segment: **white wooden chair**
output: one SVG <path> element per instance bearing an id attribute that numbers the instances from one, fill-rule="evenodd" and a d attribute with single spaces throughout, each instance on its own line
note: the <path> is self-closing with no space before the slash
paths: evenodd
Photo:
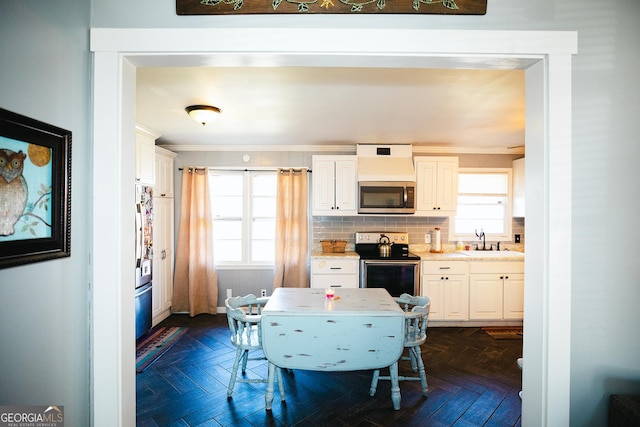
<path id="1" fill-rule="evenodd" d="M 268 360 L 262 353 L 262 342 L 260 325 L 262 308 L 268 301 L 268 297 L 257 298 L 253 293 L 245 296 L 227 298 L 225 302 L 228 321 L 231 334 L 230 340 L 236 348 L 236 354 L 232 370 L 227 395 L 231 397 L 236 383 L 268 383 L 267 378 L 245 378 L 248 361 Z M 285 399 L 281 369 L 276 366 L 276 380 L 283 402 Z M 249 357 L 249 351 L 260 351 L 260 356 Z M 238 377 L 238 369 L 241 363 L 242 377 Z"/>
<path id="2" fill-rule="evenodd" d="M 430 304 L 430 300 L 428 297 L 414 296 L 405 293 L 395 300 L 405 312 L 405 326 L 404 347 L 408 349 L 409 355 L 401 357 L 401 360 L 410 360 L 412 371 L 418 373 L 418 376 L 398 376 L 398 381 L 421 381 L 422 389 L 425 396 L 428 394 L 428 387 L 423 360 L 422 359 L 420 345 L 426 342 L 427 332 L 428 316 Z M 390 380 L 391 376 L 380 376 L 380 370 L 374 370 L 370 391 L 370 396 L 374 396 L 376 391 L 378 380 Z"/>

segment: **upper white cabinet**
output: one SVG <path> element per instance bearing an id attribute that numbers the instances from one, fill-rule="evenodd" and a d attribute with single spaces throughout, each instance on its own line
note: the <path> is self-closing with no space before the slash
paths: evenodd
<path id="1" fill-rule="evenodd" d="M 513 160 L 513 208 L 512 217 L 525 217 L 525 158 Z"/>
<path id="2" fill-rule="evenodd" d="M 332 215 L 336 216 L 357 215 L 357 166 L 356 156 L 345 155 L 335 156 L 313 156 L 312 165 L 312 194 L 313 200 L 312 215 Z"/>
<path id="3" fill-rule="evenodd" d="M 173 168 L 175 155 L 177 154 L 160 147 L 155 147 L 155 176 L 154 197 L 167 197 L 172 198 L 174 190 L 174 173 Z"/>
<path id="4" fill-rule="evenodd" d="M 455 214 L 457 207 L 458 157 L 422 157 L 414 157 L 416 172 L 416 215 L 429 216 L 447 216 Z"/>
<path id="5" fill-rule="evenodd" d="M 159 136 L 159 135 L 141 126 L 136 126 L 135 175 L 136 184 L 153 185 L 155 181 L 155 141 Z"/>

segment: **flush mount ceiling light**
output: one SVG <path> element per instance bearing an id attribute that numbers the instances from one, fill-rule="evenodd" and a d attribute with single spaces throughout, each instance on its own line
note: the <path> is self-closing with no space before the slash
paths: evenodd
<path id="1" fill-rule="evenodd" d="M 216 107 L 207 105 L 193 105 L 185 108 L 185 110 L 196 122 L 200 123 L 204 126 L 209 122 L 215 119 L 217 115 L 221 113 L 220 109 Z"/>

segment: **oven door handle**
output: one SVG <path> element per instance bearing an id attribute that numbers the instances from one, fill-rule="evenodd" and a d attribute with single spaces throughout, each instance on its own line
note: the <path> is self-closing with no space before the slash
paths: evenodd
<path id="1" fill-rule="evenodd" d="M 363 265 L 418 265 L 420 264 L 420 260 L 362 260 Z"/>

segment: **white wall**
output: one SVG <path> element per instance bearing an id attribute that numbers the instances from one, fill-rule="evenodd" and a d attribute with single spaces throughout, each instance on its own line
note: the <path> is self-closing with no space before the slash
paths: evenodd
<path id="1" fill-rule="evenodd" d="M 640 3 L 636 0 L 599 1 L 595 0 L 494 0 L 489 0 L 487 16 L 348 16 L 240 16 L 182 17 L 175 15 L 175 0 L 93 0 L 93 27 L 211 27 L 426 28 L 548 30 L 578 30 L 579 52 L 573 62 L 573 140 L 572 321 L 571 425 L 580 426 L 604 426 L 607 394 L 618 391 L 640 393 L 640 369 L 637 363 L 640 345 L 636 330 L 640 320 L 640 274 L 635 251 L 628 250 L 640 240 L 637 213 L 640 209 L 640 172 L 636 165 L 640 155 L 640 127 L 639 114 L 640 84 L 637 75 L 640 65 Z M 3 270 L 0 274 L 0 373 L 0 404 L 63 404 L 69 425 L 89 425 L 88 281 L 91 214 L 89 194 L 91 172 L 89 165 L 92 142 L 88 137 L 90 128 L 88 26 L 90 13 L 88 0 L 61 0 L 54 2 L 25 0 L 0 2 L 0 64 L 0 106 L 73 131 L 72 258 Z"/>
<path id="2" fill-rule="evenodd" d="M 572 152 L 573 212 L 571 236 L 572 242 L 572 320 L 571 425 L 604 425 L 608 393 L 620 391 L 640 391 L 640 369 L 634 360 L 640 352 L 640 340 L 636 339 L 635 326 L 640 323 L 640 311 L 635 308 L 640 290 L 640 272 L 634 259 L 634 252 L 620 249 L 626 244 L 626 248 L 640 240 L 640 229 L 636 220 L 640 201 L 637 186 L 640 174 L 634 163 L 638 160 L 639 110 L 640 87 L 636 76 L 640 59 L 640 4 L 635 0 L 603 2 L 595 0 L 532 1 L 526 0 L 489 0 L 487 16 L 411 16 L 405 15 L 343 16 L 216 16 L 182 17 L 174 14 L 174 0 L 154 1 L 94 0 L 94 27 L 227 27 L 414 28 L 493 29 L 528 30 L 578 30 L 579 53 L 573 60 L 573 145 Z"/>
<path id="3" fill-rule="evenodd" d="M 88 48 L 89 2 L 84 0 L 62 0 L 54 2 L 43 2 L 38 0 L 0 1 L 0 107 L 72 131 L 72 200 L 71 257 L 0 270 L 0 405 L 64 405 L 66 426 L 88 426 L 90 418 L 88 273 L 89 267 L 89 204 L 91 142 L 88 137 L 90 125 L 89 120 L 90 57 Z"/>

